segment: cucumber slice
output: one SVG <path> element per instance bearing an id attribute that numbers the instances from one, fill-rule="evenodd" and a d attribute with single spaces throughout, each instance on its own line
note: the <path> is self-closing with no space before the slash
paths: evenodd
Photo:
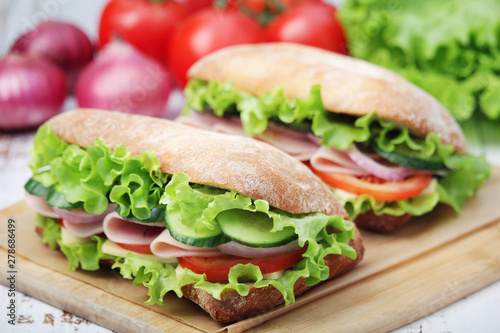
<path id="1" fill-rule="evenodd" d="M 413 151 L 405 145 L 396 146 L 392 152 L 384 151 L 374 143 L 372 146 L 376 153 L 393 163 L 406 167 L 418 170 L 422 170 L 435 171 L 446 169 L 444 162 L 437 156 L 433 156 L 427 159 L 423 159 L 417 153 Z"/>
<path id="2" fill-rule="evenodd" d="M 25 190 L 29 193 L 33 195 L 41 197 L 46 198 L 46 202 L 48 206 L 63 209 L 76 209 L 83 208 L 83 202 L 71 203 L 67 202 L 64 195 L 56 190 L 55 190 L 54 186 L 46 187 L 40 182 L 32 178 L 25 184 Z"/>
<path id="3" fill-rule="evenodd" d="M 128 221 L 136 222 L 141 223 L 150 223 L 165 222 L 165 218 L 166 206 L 162 206 L 160 207 L 154 207 L 150 208 L 151 214 L 150 218 L 142 220 L 137 218 L 130 211 L 130 214 L 126 216 L 122 216 L 122 218 Z M 117 209 L 118 214 L 122 213 L 121 212 L 120 206 L 118 206 Z"/>
<path id="4" fill-rule="evenodd" d="M 226 236 L 239 243 L 254 247 L 260 247 L 264 248 L 281 246 L 287 244 L 298 237 L 295 233 L 295 229 L 291 227 L 287 227 L 280 231 L 274 232 L 270 232 L 273 226 L 272 218 L 263 213 L 257 212 L 252 212 L 239 209 L 234 209 L 219 213 L 215 219 Z"/>
<path id="5" fill-rule="evenodd" d="M 172 237 L 179 242 L 189 245 L 199 247 L 214 247 L 229 242 L 229 240 L 222 232 L 217 223 L 213 223 L 214 229 L 210 229 L 204 225 L 200 226 L 196 231 L 192 228 L 182 223 L 181 219 L 180 212 L 167 212 L 166 217 L 166 225 L 169 230 Z"/>

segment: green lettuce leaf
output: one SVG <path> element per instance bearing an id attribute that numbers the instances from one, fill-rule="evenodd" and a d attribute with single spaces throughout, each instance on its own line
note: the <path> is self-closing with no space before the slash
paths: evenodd
<path id="1" fill-rule="evenodd" d="M 469 119 L 476 108 L 491 119 L 500 119 L 500 33 L 500 1 L 488 0 L 474 2 L 463 0 L 438 1 L 428 0 L 415 1 L 407 0 L 400 1 L 384 0 L 377 1 L 367 0 L 347 0 L 338 12 L 347 36 L 350 52 L 354 56 L 394 70 L 432 94 L 446 106 L 457 119 L 461 121 Z"/>
<path id="2" fill-rule="evenodd" d="M 213 111 L 215 115 L 221 117 L 226 114 L 236 111 L 240 113 L 240 116 L 244 130 L 250 135 L 254 136 L 263 132 L 267 127 L 270 119 L 274 118 L 288 124 L 299 124 L 307 119 L 311 119 L 313 115 L 324 110 L 322 103 L 319 86 L 315 86 L 311 91 L 310 97 L 304 100 L 296 99 L 292 101 L 286 98 L 282 88 L 278 87 L 260 97 L 256 97 L 244 92 L 235 89 L 231 82 L 223 84 L 216 81 L 207 82 L 195 79 L 190 81 L 184 90 L 186 97 L 186 103 L 184 109 L 184 114 L 190 110 L 195 110 L 201 112 L 208 106 Z"/>
<path id="3" fill-rule="evenodd" d="M 101 260 L 114 259 L 116 257 L 102 252 L 102 245 L 105 239 L 98 236 L 91 236 L 92 242 L 80 244 L 65 245 L 60 242 L 60 249 L 68 259 L 69 270 L 73 271 L 80 267 L 80 269 L 93 271 L 100 269 L 99 263 Z"/>
<path id="4" fill-rule="evenodd" d="M 56 249 L 61 238 L 61 232 L 60 227 L 56 220 L 52 218 L 39 214 L 36 214 L 34 221 L 35 225 L 42 230 L 42 239 L 43 243 L 48 245 L 50 249 Z"/>
<path id="5" fill-rule="evenodd" d="M 147 220 L 151 218 L 151 209 L 156 207 L 169 176 L 160 172 L 160 163 L 151 151 L 147 151 L 138 156 L 132 156 L 122 144 L 117 146 L 112 149 L 100 139 L 96 139 L 95 144 L 89 146 L 84 149 L 76 145 L 66 143 L 55 135 L 48 124 L 43 124 L 36 133 L 29 164 L 34 173 L 32 180 L 34 184 L 39 183 L 37 195 L 44 196 L 42 191 L 44 186 L 48 204 L 60 208 L 76 208 L 70 205 L 78 204 L 90 213 L 97 214 L 104 212 L 110 202 L 116 202 L 119 206 L 118 211 L 123 216 L 131 215 L 138 220 Z"/>
<path id="6" fill-rule="evenodd" d="M 100 260 L 111 259 L 117 258 L 102 252 L 102 245 L 105 239 L 98 236 L 92 236 L 90 241 L 86 243 L 81 243 L 69 245 L 62 244 L 61 228 L 56 219 L 37 214 L 34 221 L 35 225 L 42 229 L 43 235 L 42 239 L 43 243 L 48 245 L 52 249 L 59 248 L 68 260 L 69 270 L 74 271 L 80 267 L 84 270 L 96 271 L 100 268 L 99 264 Z"/>
<path id="7" fill-rule="evenodd" d="M 133 285 L 143 285 L 148 288 L 148 293 L 149 299 L 144 303 L 164 305 L 163 299 L 166 293 L 172 291 L 176 293 L 179 298 L 183 295 L 181 288 L 186 285 L 195 284 L 195 288 L 204 290 L 215 298 L 220 300 L 222 293 L 226 290 L 235 290 L 239 295 L 244 296 L 248 295 L 249 289 L 249 283 L 253 283 L 254 288 L 262 288 L 271 285 L 281 292 L 287 306 L 295 301 L 293 288 L 294 284 L 300 277 L 308 276 L 308 267 L 299 268 L 306 265 L 301 263 L 294 268 L 286 270 L 280 278 L 272 280 L 264 279 L 259 267 L 249 264 L 238 264 L 231 268 L 228 277 L 228 282 L 211 282 L 206 280 L 205 274 L 197 274 L 186 268 L 176 273 L 176 268 L 172 265 L 141 258 L 132 253 L 128 253 L 126 258 L 119 258 L 113 266 L 113 268 L 119 268 L 121 275 L 128 279 L 133 279 Z"/>
<path id="8" fill-rule="evenodd" d="M 254 136 L 263 132 L 270 121 L 277 121 L 296 126 L 309 122 L 311 132 L 321 138 L 321 144 L 326 147 L 333 147 L 339 150 L 345 150 L 355 142 L 368 146 L 375 144 L 384 151 L 393 152 L 398 146 L 403 150 L 411 150 L 417 158 L 424 160 L 432 158 L 442 162 L 449 168 L 448 174 L 440 179 L 435 193 L 424 200 L 420 198 L 395 202 L 379 202 L 367 195 L 347 199 L 340 198 L 352 218 L 372 208 L 376 214 L 402 215 L 406 212 L 415 215 L 421 215 L 430 211 L 440 202 L 452 206 L 458 213 L 466 199 L 471 196 L 490 175 L 490 168 L 483 156 L 479 157 L 455 153 L 452 145 L 443 144 L 436 133 L 431 133 L 424 138 L 413 136 L 406 127 L 398 127 L 393 123 L 382 119 L 374 112 L 359 118 L 327 112 L 321 102 L 321 87 L 317 85 L 312 87 L 308 98 L 289 100 L 284 96 L 282 87 L 278 87 L 262 96 L 258 97 L 239 91 L 230 82 L 223 84 L 213 81 L 190 80 L 185 91 L 187 99 L 185 111 L 194 110 L 198 112 L 213 110 L 214 114 L 220 117 L 240 112 L 244 130 L 250 135 Z M 244 111 L 239 109 L 246 105 L 253 105 Z M 243 117 L 243 112 L 254 114 Z"/>

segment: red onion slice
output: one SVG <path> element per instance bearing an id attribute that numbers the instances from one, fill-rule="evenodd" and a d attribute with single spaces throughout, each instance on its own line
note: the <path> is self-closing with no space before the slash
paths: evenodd
<path id="1" fill-rule="evenodd" d="M 64 219 L 70 222 L 75 223 L 91 223 L 103 220 L 106 215 L 116 210 L 117 204 L 109 204 L 107 209 L 103 213 L 99 215 L 92 214 L 87 212 L 83 209 L 71 209 L 69 210 L 54 208 L 55 212 Z"/>
<path id="2" fill-rule="evenodd" d="M 346 152 L 351 159 L 360 167 L 367 172 L 379 178 L 387 180 L 392 180 L 394 181 L 403 180 L 410 175 L 415 174 L 415 170 L 407 168 L 388 162 L 382 164 L 359 150 L 353 143 Z"/>
<path id="3" fill-rule="evenodd" d="M 227 243 L 220 245 L 217 248 L 221 251 L 227 254 L 245 258 L 262 258 L 275 256 L 296 251 L 300 249 L 298 241 L 293 241 L 285 245 L 277 247 L 267 248 L 257 248 L 248 246 L 232 241 Z"/>

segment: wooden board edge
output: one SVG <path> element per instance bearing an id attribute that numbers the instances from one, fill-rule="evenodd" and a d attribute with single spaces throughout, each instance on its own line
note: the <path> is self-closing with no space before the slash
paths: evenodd
<path id="1" fill-rule="evenodd" d="M 145 332 L 149 333 L 174 332 L 202 332 L 195 328 L 153 311 L 146 311 L 144 307 L 115 295 L 102 291 L 96 287 L 77 279 L 73 279 L 63 274 L 38 265 L 25 258 L 18 255 L 18 267 L 16 283 L 16 290 L 88 320 L 116 332 Z M 7 281 L 7 267 L 2 263 L 0 267 L 0 280 L 3 285 Z M 0 256 L 7 257 L 6 249 L 0 248 Z M 60 297 L 63 293 L 66 297 Z M 137 316 L 138 312 L 142 315 Z"/>
<path id="2" fill-rule="evenodd" d="M 302 307 L 300 311 L 295 310 L 248 330 L 249 332 L 302 331 L 314 331 L 323 330 L 327 327 L 336 332 L 387 332 L 406 325 L 441 309 L 495 282 L 500 280 L 500 220 L 496 223 L 487 225 L 466 237 L 458 239 L 439 248 L 432 252 L 375 274 Z"/>

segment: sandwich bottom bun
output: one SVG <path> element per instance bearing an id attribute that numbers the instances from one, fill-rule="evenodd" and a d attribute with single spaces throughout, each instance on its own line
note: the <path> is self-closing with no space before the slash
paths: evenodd
<path id="1" fill-rule="evenodd" d="M 189 299 L 198 305 L 212 317 L 216 321 L 227 324 L 239 321 L 244 319 L 262 314 L 285 302 L 283 296 L 278 290 L 271 286 L 260 288 L 256 288 L 250 287 L 248 296 L 241 296 L 235 291 L 227 291 L 222 293 L 220 301 L 205 291 L 194 287 L 194 283 L 193 284 L 182 287 L 183 297 Z M 356 237 L 351 240 L 349 244 L 356 252 L 357 256 L 355 260 L 349 258 L 345 256 L 329 254 L 325 258 L 325 263 L 329 268 L 329 280 L 348 271 L 358 264 L 362 260 L 364 253 L 364 249 L 361 234 L 356 227 Z M 294 290 L 295 297 L 312 288 L 317 285 L 309 286 L 305 286 L 305 278 L 301 278 L 295 283 Z M 100 265 L 110 267 L 114 264 L 113 260 L 102 260 Z M 39 236 L 42 237 L 44 230 L 37 226 L 36 231 Z M 134 288 L 131 282 L 130 287 Z"/>
<path id="2" fill-rule="evenodd" d="M 354 220 L 355 224 L 360 228 L 380 233 L 388 233 L 393 231 L 399 228 L 410 220 L 413 216 L 407 213 L 400 216 L 395 216 L 387 214 L 383 214 L 379 216 L 375 214 L 371 210 L 357 216 Z"/>

